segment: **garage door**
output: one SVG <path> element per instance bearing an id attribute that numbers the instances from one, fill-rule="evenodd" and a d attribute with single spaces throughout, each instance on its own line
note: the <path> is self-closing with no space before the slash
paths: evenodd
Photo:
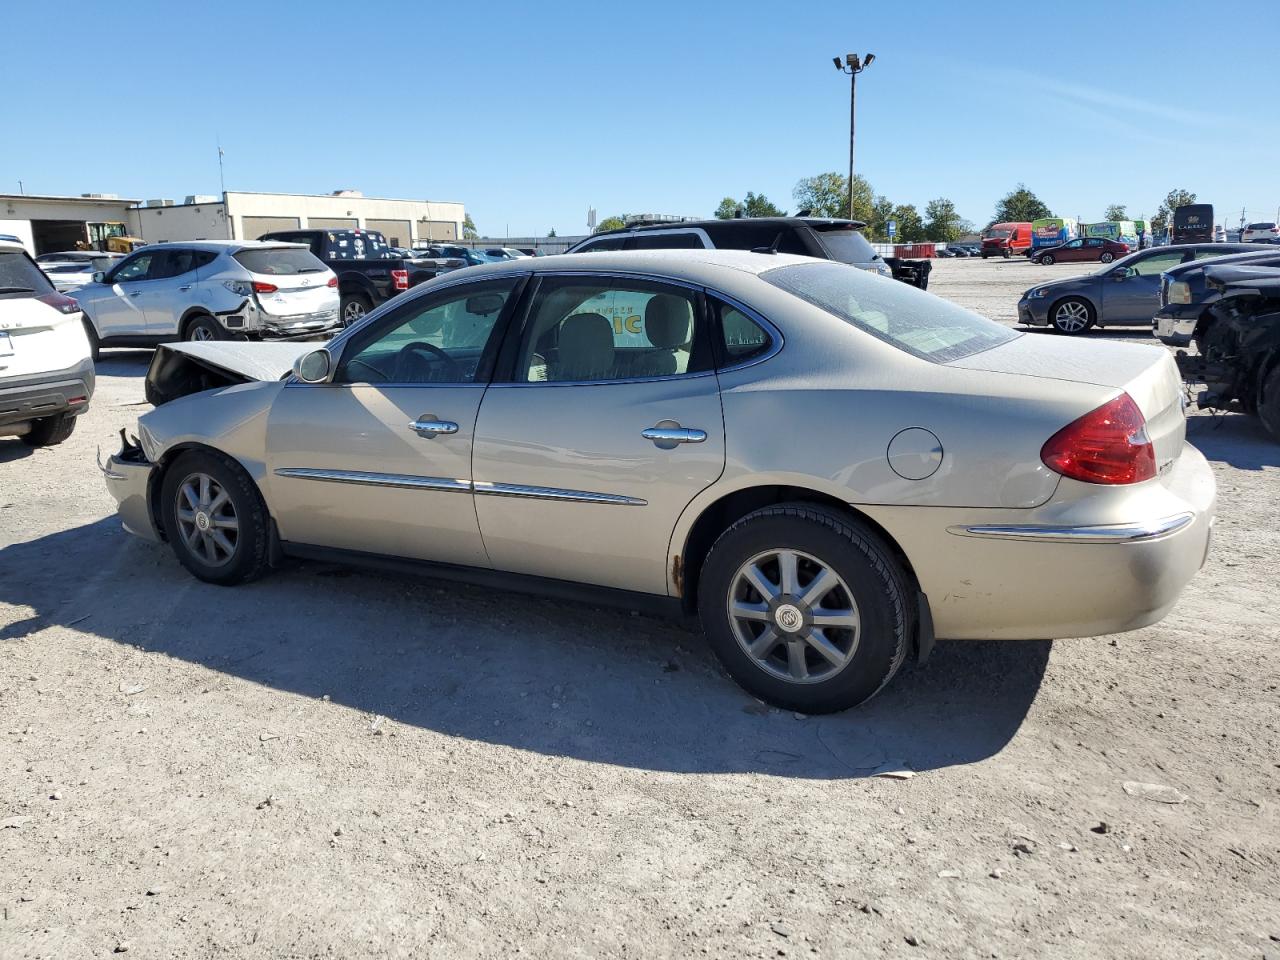
<path id="1" fill-rule="evenodd" d="M 422 241 L 431 240 L 436 241 L 457 239 L 457 224 L 452 221 L 430 221 L 424 220 L 418 222 L 418 239 Z"/>
<path id="2" fill-rule="evenodd" d="M 357 226 L 357 219 L 308 217 L 308 225 L 311 228 L 324 229 L 355 229 Z"/>
<path id="3" fill-rule="evenodd" d="M 246 239 L 256 239 L 267 233 L 288 230 L 294 230 L 299 228 L 300 222 L 298 218 L 257 216 L 244 216 L 242 220 L 243 231 Z"/>
<path id="4" fill-rule="evenodd" d="M 406 220 L 386 220 L 366 219 L 365 226 L 369 230 L 382 232 L 389 245 L 397 247 L 409 247 L 411 242 L 410 221 Z"/>

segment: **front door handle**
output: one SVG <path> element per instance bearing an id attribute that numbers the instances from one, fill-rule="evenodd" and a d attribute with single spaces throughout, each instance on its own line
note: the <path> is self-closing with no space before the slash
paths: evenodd
<path id="1" fill-rule="evenodd" d="M 440 435 L 447 435 L 456 434 L 459 429 L 458 424 L 450 421 L 438 420 L 432 415 L 424 415 L 408 424 L 409 428 L 422 437 L 431 438 Z"/>
<path id="2" fill-rule="evenodd" d="M 683 427 L 676 421 L 665 420 L 654 426 L 643 430 L 641 435 L 646 439 L 653 441 L 656 446 L 663 449 L 672 449 L 679 444 L 696 443 L 703 443 L 707 438 L 707 432 L 700 429 Z"/>

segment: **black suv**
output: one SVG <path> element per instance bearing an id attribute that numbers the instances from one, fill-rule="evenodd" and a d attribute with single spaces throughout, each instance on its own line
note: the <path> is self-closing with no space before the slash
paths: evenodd
<path id="1" fill-rule="evenodd" d="M 567 253 L 659 249 L 730 249 L 745 250 L 764 249 L 842 262 L 886 276 L 893 276 L 923 288 L 927 283 L 928 261 L 911 262 L 882 258 L 860 232 L 866 225 L 861 221 L 800 216 L 796 217 L 716 219 L 709 220 L 630 224 L 624 228 L 594 234 L 570 248 Z"/>

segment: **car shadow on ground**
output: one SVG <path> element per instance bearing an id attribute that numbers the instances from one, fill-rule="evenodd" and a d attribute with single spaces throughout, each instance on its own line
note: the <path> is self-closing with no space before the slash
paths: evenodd
<path id="1" fill-rule="evenodd" d="M 399 723 L 543 754 L 666 772 L 747 772 L 822 779 L 866 777 L 888 762 L 920 771 L 983 760 L 999 752 L 1017 731 L 1040 686 L 1051 648 L 1048 641 L 940 643 L 925 667 L 908 666 L 881 695 L 862 708 L 834 716 L 802 718 L 769 708 L 745 693 L 721 672 L 699 634 L 689 627 L 619 611 L 427 580 L 400 579 L 321 564 L 296 565 L 242 588 L 219 588 L 194 581 L 166 548 L 134 540 L 110 518 L 0 550 L 0 599 L 31 612 L 0 631 L 0 643 L 61 625 L 302 696 L 321 698 Z M 77 569 L 96 571 L 80 584 L 66 580 L 66 558 L 77 557 Z M 47 642 L 66 642 L 58 631 Z"/>
<path id="2" fill-rule="evenodd" d="M 1226 463 L 1241 469 L 1254 470 L 1280 466 L 1280 442 L 1271 436 L 1256 417 L 1235 413 L 1220 414 L 1189 417 L 1187 421 L 1187 440 L 1200 450 L 1210 461 Z"/>
<path id="3" fill-rule="evenodd" d="M 0 464 L 14 462 L 30 456 L 35 452 L 35 448 L 28 445 L 17 437 L 0 437 Z"/>
<path id="4" fill-rule="evenodd" d="M 97 376 L 130 377 L 141 377 L 145 375 L 149 367 L 153 354 L 153 350 L 103 348 L 94 366 Z"/>

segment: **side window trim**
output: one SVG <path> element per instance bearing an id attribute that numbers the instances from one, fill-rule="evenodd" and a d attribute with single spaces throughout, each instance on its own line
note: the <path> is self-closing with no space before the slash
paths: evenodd
<path id="1" fill-rule="evenodd" d="M 466 382 L 415 382 L 411 383 L 356 381 L 338 381 L 337 377 L 346 372 L 345 361 L 353 350 L 357 352 L 389 329 L 399 326 L 412 314 L 425 312 L 443 300 L 453 299 L 458 292 L 470 286 L 490 285 L 502 277 L 477 277 L 446 284 L 383 313 L 371 314 L 373 321 L 350 328 L 328 345 L 331 354 L 337 346 L 333 386 L 344 387 L 366 384 L 377 387 L 486 387 L 492 382 L 496 359 L 508 336 L 517 307 L 523 302 L 531 274 L 521 273 L 514 276 L 516 282 L 486 341 L 474 378 Z M 362 335 L 368 332 L 367 341 Z"/>
<path id="2" fill-rule="evenodd" d="M 783 348 L 785 340 L 780 330 L 757 310 L 728 295 L 711 288 L 704 288 L 708 312 L 714 317 L 715 336 L 712 338 L 715 349 L 716 369 L 720 373 L 739 370 L 768 360 L 777 355 Z M 760 354 L 735 363 L 724 353 L 724 337 L 721 325 L 719 309 L 711 309 L 711 301 L 717 301 L 739 311 L 761 327 L 769 336 L 771 340 L 770 348 Z"/>

